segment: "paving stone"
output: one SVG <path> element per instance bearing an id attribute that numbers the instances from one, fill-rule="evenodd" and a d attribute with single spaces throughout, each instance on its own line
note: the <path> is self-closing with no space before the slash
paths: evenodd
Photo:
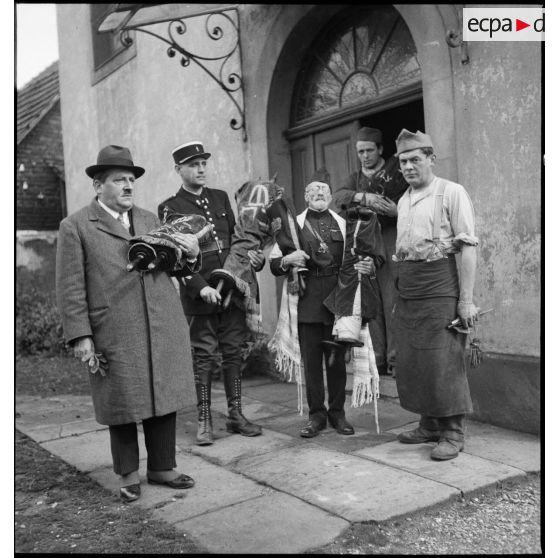
<path id="1" fill-rule="evenodd" d="M 340 435 L 333 428 L 329 427 L 317 437 L 311 439 L 312 441 L 324 447 L 334 450 L 346 453 L 350 453 L 360 449 L 366 448 L 391 441 L 395 438 L 393 434 L 376 434 L 375 431 L 371 432 L 366 430 L 355 428 L 355 435 Z"/>
<path id="2" fill-rule="evenodd" d="M 151 509 L 157 518 L 172 524 L 228 506 L 270 493 L 271 489 L 255 482 L 241 475 L 212 464 L 197 456 L 177 453 L 177 470 L 190 476 L 196 481 L 195 486 L 189 489 L 173 489 L 169 487 L 148 484 L 146 474 L 146 459 L 140 460 L 141 498 L 132 504 Z M 88 475 L 117 496 L 120 483 L 118 476 L 110 468 L 106 467 L 92 472 Z"/>
<path id="3" fill-rule="evenodd" d="M 112 466 L 112 458 L 110 450 L 110 439 L 107 431 L 97 431 L 45 442 L 42 445 L 46 450 L 60 457 L 80 470 L 86 472 L 92 471 L 96 469 L 108 466 Z M 139 444 L 140 454 L 140 459 L 145 457 L 145 448 L 141 435 Z"/>
<path id="4" fill-rule="evenodd" d="M 260 386 L 248 387 L 243 390 L 244 394 L 249 397 L 264 402 L 282 404 L 287 401 L 297 400 L 297 387 L 296 383 L 276 382 L 270 382 L 269 384 Z"/>
<path id="5" fill-rule="evenodd" d="M 224 468 L 210 463 L 198 456 L 178 454 L 177 459 L 177 469 L 191 476 L 196 482 L 195 486 L 190 489 L 178 491 L 151 485 L 147 485 L 150 490 L 145 493 L 149 499 L 150 492 L 164 493 L 169 491 L 178 496 L 182 493 L 185 497 L 153 511 L 154 515 L 158 518 L 173 524 L 178 522 L 270 493 L 271 489 L 241 475 L 230 471 Z"/>
<path id="6" fill-rule="evenodd" d="M 96 431 L 107 430 L 107 426 L 100 425 L 95 419 L 89 419 L 59 424 L 35 425 L 29 423 L 24 425 L 20 424 L 16 424 L 19 430 L 37 442 L 43 442 L 69 436 L 75 436 L 83 433 Z"/>
<path id="7" fill-rule="evenodd" d="M 520 469 L 478 457 L 462 452 L 458 458 L 446 461 L 435 461 L 430 458 L 431 449 L 436 445 L 434 443 L 410 445 L 395 441 L 378 446 L 357 451 L 354 455 L 362 456 L 395 468 L 428 478 L 455 488 L 466 494 L 483 487 L 489 486 L 500 480 L 515 478 L 525 473 Z"/>
<path id="8" fill-rule="evenodd" d="M 392 398 L 398 398 L 398 394 L 397 389 L 396 382 L 394 377 L 384 376 L 380 376 L 380 384 L 379 388 L 381 396 Z"/>
<path id="9" fill-rule="evenodd" d="M 541 446 L 539 437 L 530 434 L 518 432 L 474 421 L 467 421 L 467 434 L 465 452 L 477 456 L 503 463 L 527 472 L 538 472 L 541 468 Z"/>
<path id="10" fill-rule="evenodd" d="M 377 403 L 378 407 L 378 420 L 381 433 L 384 434 L 390 433 L 392 429 L 409 423 L 418 420 L 418 415 L 409 412 L 404 409 L 396 402 L 391 399 L 380 398 Z M 354 425 L 371 431 L 376 433 L 376 428 L 373 405 L 369 404 L 356 408 L 350 407 L 350 400 L 348 397 L 345 409 L 347 419 Z"/>
<path id="11" fill-rule="evenodd" d="M 242 399 L 242 412 L 246 418 L 252 421 L 258 421 L 263 418 L 280 415 L 292 411 L 289 407 L 281 404 L 277 404 L 259 401 L 248 396 L 244 396 Z"/>
<path id="12" fill-rule="evenodd" d="M 175 528 L 193 537 L 211 553 L 236 554 L 299 554 L 310 548 L 315 548 L 327 544 L 349 526 L 348 522 L 289 495 L 278 493 L 274 493 L 259 497 L 188 520 L 175 524 Z"/>
<path id="13" fill-rule="evenodd" d="M 353 522 L 366 521 L 382 521 L 448 500 L 459 495 L 459 491 L 452 487 L 353 455 L 348 455 L 322 448 L 310 442 L 308 445 L 285 449 L 262 456 L 250 457 L 240 460 L 234 469 L 256 480 L 293 495 Z"/>
<path id="14" fill-rule="evenodd" d="M 527 472 L 540 472 L 541 452 L 541 446 L 539 437 L 529 434 L 502 428 L 488 424 L 466 420 L 466 436 L 464 453 L 470 454 L 521 469 Z M 418 427 L 419 422 L 408 424 L 408 425 L 390 430 L 394 435 L 402 431 Z"/>
<path id="15" fill-rule="evenodd" d="M 202 456 L 213 463 L 223 466 L 228 466 L 235 463 L 240 459 L 246 456 L 254 456 L 261 455 L 278 450 L 289 447 L 298 442 L 289 436 L 269 430 L 264 429 L 261 436 L 250 437 L 242 436 L 237 434 L 216 442 L 210 446 L 194 446 L 190 449 L 193 454 Z"/>

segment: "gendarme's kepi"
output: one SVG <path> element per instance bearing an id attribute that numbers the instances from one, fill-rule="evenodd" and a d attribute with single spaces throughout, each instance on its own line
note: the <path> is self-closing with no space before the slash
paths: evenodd
<path id="1" fill-rule="evenodd" d="M 403 128 L 396 140 L 396 148 L 397 150 L 396 157 L 403 153 L 409 151 L 419 148 L 434 148 L 430 136 L 420 131 L 413 133 Z"/>
<path id="2" fill-rule="evenodd" d="M 211 154 L 205 151 L 203 144 L 199 141 L 193 141 L 181 145 L 176 147 L 172 151 L 172 155 L 174 160 L 176 164 L 182 164 L 193 158 L 202 157 L 207 160 L 211 155 Z"/>

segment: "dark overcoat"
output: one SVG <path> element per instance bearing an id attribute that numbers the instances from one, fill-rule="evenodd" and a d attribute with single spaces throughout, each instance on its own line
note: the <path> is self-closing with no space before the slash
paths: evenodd
<path id="1" fill-rule="evenodd" d="M 132 235 L 94 200 L 91 204 L 63 220 L 59 229 L 56 269 L 58 305 L 61 313 L 65 338 L 69 342 L 83 336 L 93 336 L 96 352 L 101 352 L 108 359 L 108 372 L 104 378 L 99 373 L 89 374 L 96 418 L 99 423 L 107 425 L 124 424 L 176 411 L 195 402 L 195 393 L 188 327 L 179 303 L 178 295 L 170 277 L 165 272 L 140 273 L 126 271 L 128 243 Z M 153 213 L 134 206 L 129 213 L 135 235 L 144 234 L 160 226 L 158 218 Z"/>

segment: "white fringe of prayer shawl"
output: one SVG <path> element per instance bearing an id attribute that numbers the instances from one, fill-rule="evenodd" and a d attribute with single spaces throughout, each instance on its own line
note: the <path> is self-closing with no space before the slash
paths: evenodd
<path id="1" fill-rule="evenodd" d="M 288 281 L 284 279 L 280 311 L 276 329 L 274 335 L 267 345 L 271 350 L 275 352 L 275 364 L 283 379 L 288 382 L 296 381 L 298 390 L 298 411 L 301 416 L 303 412 L 302 367 L 298 333 L 297 314 L 299 295 L 295 293 L 288 292 L 287 285 Z"/>
<path id="2" fill-rule="evenodd" d="M 379 433 L 377 402 L 379 395 L 379 373 L 377 367 L 368 325 L 361 326 L 361 284 L 359 280 L 353 305 L 353 312 L 352 316 L 337 317 L 333 327 L 332 333 L 342 338 L 348 334 L 352 337 L 354 333 L 354 328 L 360 326 L 360 330 L 358 334 L 359 341 L 363 343 L 363 347 L 351 347 L 352 354 L 351 359 L 347 366 L 347 373 L 353 373 L 353 383 L 351 407 L 359 407 L 372 402 L 374 403 L 374 415 L 377 433 Z"/>
<path id="3" fill-rule="evenodd" d="M 353 385 L 351 407 L 359 407 L 372 402 L 374 403 L 374 415 L 377 433 L 380 433 L 378 419 L 377 401 L 379 397 L 379 375 L 376 363 L 371 337 L 369 331 L 368 325 L 364 325 L 360 331 L 359 340 L 364 343 L 364 347 L 352 347 L 353 352 L 351 360 L 347 365 L 347 372 L 353 374 Z"/>

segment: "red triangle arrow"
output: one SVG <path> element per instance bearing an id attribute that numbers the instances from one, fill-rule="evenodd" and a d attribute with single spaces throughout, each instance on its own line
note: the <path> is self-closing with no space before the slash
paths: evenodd
<path id="1" fill-rule="evenodd" d="M 531 26 L 531 25 L 521 20 L 516 18 L 516 31 L 519 31 Z"/>

